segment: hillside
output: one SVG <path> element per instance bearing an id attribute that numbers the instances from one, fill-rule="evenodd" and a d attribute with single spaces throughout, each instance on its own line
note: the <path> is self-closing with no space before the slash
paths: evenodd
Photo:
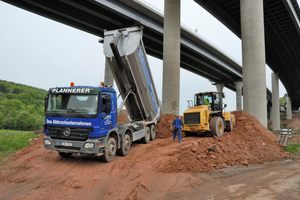
<path id="1" fill-rule="evenodd" d="M 17 83 L 0 80 L 0 128 L 10 129 L 17 130 L 36 130 L 42 127 L 44 120 L 44 99 L 47 92 L 46 90 L 41 89 Z"/>

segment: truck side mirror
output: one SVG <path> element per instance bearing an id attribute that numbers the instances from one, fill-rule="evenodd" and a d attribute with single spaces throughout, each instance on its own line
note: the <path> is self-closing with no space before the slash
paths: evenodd
<path id="1" fill-rule="evenodd" d="M 49 94 L 46 94 L 45 98 L 44 101 L 45 99 L 44 104 L 44 111 L 46 112 L 47 107 L 48 103 Z"/>

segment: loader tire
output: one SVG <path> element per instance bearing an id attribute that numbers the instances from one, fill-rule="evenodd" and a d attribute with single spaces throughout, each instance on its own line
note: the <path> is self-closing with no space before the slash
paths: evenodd
<path id="1" fill-rule="evenodd" d="M 224 132 L 224 122 L 222 118 L 220 117 L 213 117 L 210 121 L 211 126 L 211 130 L 212 134 L 218 137 L 222 136 Z"/>
<path id="2" fill-rule="evenodd" d="M 150 130 L 148 126 L 147 125 L 145 132 L 145 137 L 142 138 L 142 142 L 145 144 L 148 144 L 150 141 Z"/>
<path id="3" fill-rule="evenodd" d="M 232 131 L 233 127 L 233 122 L 231 116 L 230 117 L 230 121 L 228 125 L 226 125 L 226 127 L 225 131 L 230 132 Z"/>
<path id="4" fill-rule="evenodd" d="M 124 138 L 121 144 L 121 148 L 120 148 L 118 153 L 120 154 L 118 155 L 125 156 L 129 153 L 129 152 L 131 144 L 131 140 L 129 135 L 127 134 L 125 134 Z"/>
<path id="5" fill-rule="evenodd" d="M 116 140 L 112 137 L 110 137 L 107 142 L 107 143 L 104 154 L 101 156 L 101 160 L 105 162 L 111 162 L 114 158 L 116 154 L 117 148 Z"/>
<path id="6" fill-rule="evenodd" d="M 188 137 L 191 135 L 188 131 L 185 131 L 185 136 Z"/>
<path id="7" fill-rule="evenodd" d="M 150 126 L 150 139 L 153 140 L 155 139 L 156 135 L 156 127 L 154 124 Z"/>

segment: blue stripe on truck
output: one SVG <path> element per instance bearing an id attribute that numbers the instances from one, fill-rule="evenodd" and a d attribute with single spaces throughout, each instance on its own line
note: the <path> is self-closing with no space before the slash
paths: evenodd
<path id="1" fill-rule="evenodd" d="M 146 62 L 143 52 L 142 48 L 137 47 L 138 55 L 139 53 L 139 58 L 140 58 L 143 69 L 147 82 L 148 86 L 151 96 L 155 109 L 156 113 L 158 112 L 157 109 L 157 105 L 155 97 L 152 90 L 151 84 L 152 84 L 150 76 Z"/>

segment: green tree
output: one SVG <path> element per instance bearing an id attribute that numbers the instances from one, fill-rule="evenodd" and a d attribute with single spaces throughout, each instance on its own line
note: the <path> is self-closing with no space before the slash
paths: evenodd
<path id="1" fill-rule="evenodd" d="M 6 117 L 4 121 L 4 128 L 7 129 L 13 129 L 15 118 L 15 117 L 17 114 L 18 113 L 17 110 L 13 110 L 9 112 Z"/>
<path id="2" fill-rule="evenodd" d="M 24 110 L 20 111 L 15 118 L 14 123 L 13 129 L 18 130 L 34 130 L 35 124 L 36 119 L 34 115 L 31 115 L 28 111 Z"/>
<path id="3" fill-rule="evenodd" d="M 2 102 L 2 103 L 4 107 L 4 114 L 5 116 L 10 112 L 14 110 L 21 110 L 23 105 L 21 101 L 17 99 L 7 99 Z"/>
<path id="4" fill-rule="evenodd" d="M 0 128 L 1 130 L 4 126 L 5 118 L 4 114 L 0 112 Z"/>
<path id="5" fill-rule="evenodd" d="M 17 95 L 17 98 L 23 103 L 27 105 L 30 105 L 34 103 L 34 99 L 32 97 L 29 93 L 26 93 L 22 92 L 21 94 Z"/>

